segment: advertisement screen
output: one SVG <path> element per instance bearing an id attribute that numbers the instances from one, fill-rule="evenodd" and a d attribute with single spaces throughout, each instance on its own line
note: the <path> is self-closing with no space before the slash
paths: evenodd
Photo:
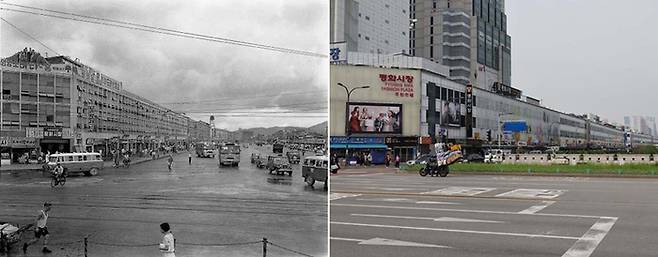
<path id="1" fill-rule="evenodd" d="M 452 101 L 442 100 L 440 110 L 441 114 L 440 119 L 440 125 L 445 126 L 455 126 L 460 127 L 461 110 L 461 106 L 458 100 L 460 99 L 456 98 Z"/>
<path id="2" fill-rule="evenodd" d="M 400 104 L 359 103 L 349 103 L 347 113 L 347 129 L 351 134 L 360 133 L 381 133 L 402 134 L 402 105 Z"/>

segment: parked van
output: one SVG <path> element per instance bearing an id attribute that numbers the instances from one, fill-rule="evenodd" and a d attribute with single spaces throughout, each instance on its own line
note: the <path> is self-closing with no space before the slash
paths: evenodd
<path id="1" fill-rule="evenodd" d="M 58 163 L 61 164 L 64 169 L 64 172 L 68 174 L 83 174 L 89 176 L 93 176 L 97 175 L 99 170 L 103 169 L 103 161 L 99 153 L 64 153 L 60 154 L 51 154 L 47 162 L 44 166 L 44 169 L 47 171 L 54 169 Z"/>
<path id="2" fill-rule="evenodd" d="M 328 188 L 328 175 L 327 171 L 329 167 L 329 161 L 327 156 L 310 156 L 305 158 L 302 167 L 302 175 L 307 185 L 311 186 L 317 181 L 324 182 L 325 189 Z"/>

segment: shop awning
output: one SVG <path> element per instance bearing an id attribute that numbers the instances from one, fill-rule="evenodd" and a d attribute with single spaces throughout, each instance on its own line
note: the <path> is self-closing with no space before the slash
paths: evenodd
<path id="1" fill-rule="evenodd" d="M 387 149 L 388 147 L 387 145 L 383 144 L 348 144 L 350 145 L 342 144 L 332 144 L 331 143 L 330 148 L 344 148 L 348 147 L 351 149 Z"/>

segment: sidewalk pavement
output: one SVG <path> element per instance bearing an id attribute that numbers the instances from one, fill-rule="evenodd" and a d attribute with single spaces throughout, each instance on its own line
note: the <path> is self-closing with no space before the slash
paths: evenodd
<path id="1" fill-rule="evenodd" d="M 42 171 L 43 164 L 14 164 L 10 165 L 4 165 L 0 167 L 0 172 L 7 172 L 30 171 Z M 154 159 L 149 156 L 145 157 L 141 157 L 137 158 L 131 160 L 131 165 L 149 161 L 154 160 Z M 104 161 L 104 168 L 113 167 L 114 163 L 113 159 L 108 161 Z M 168 158 L 168 154 L 163 154 L 156 158 L 155 160 L 163 159 Z M 184 153 L 188 153 L 184 151 L 173 154 L 175 156 Z M 122 165 L 121 163 L 120 161 L 120 165 Z"/>
<path id="2" fill-rule="evenodd" d="M 358 174 L 381 173 L 399 173 L 400 169 L 395 167 L 394 165 L 389 166 L 388 168 L 384 165 L 375 165 L 371 166 L 346 166 L 348 167 L 341 166 L 341 169 L 337 173 L 331 175 L 339 175 L 343 174 L 345 175 L 354 174 Z"/>

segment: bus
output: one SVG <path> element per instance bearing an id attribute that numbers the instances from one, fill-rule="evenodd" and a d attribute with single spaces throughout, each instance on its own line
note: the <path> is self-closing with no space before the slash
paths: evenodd
<path id="1" fill-rule="evenodd" d="M 240 157 L 240 147 L 238 144 L 232 143 L 225 143 L 219 146 L 219 164 L 222 166 L 227 165 L 233 166 L 237 166 L 239 165 Z"/>
<path id="2" fill-rule="evenodd" d="M 208 143 L 200 142 L 195 145 L 195 149 L 197 156 L 197 157 L 210 158 L 214 158 L 215 154 L 214 150 L 212 145 Z"/>
<path id="3" fill-rule="evenodd" d="M 61 164 L 63 168 L 65 173 L 70 174 L 74 174 L 79 173 L 83 174 L 87 176 L 93 176 L 97 175 L 99 170 L 103 169 L 103 165 L 104 163 L 99 153 L 63 153 L 59 154 L 53 154 L 49 156 L 47 163 L 43 165 L 44 170 L 50 172 L 55 168 L 57 164 Z"/>

